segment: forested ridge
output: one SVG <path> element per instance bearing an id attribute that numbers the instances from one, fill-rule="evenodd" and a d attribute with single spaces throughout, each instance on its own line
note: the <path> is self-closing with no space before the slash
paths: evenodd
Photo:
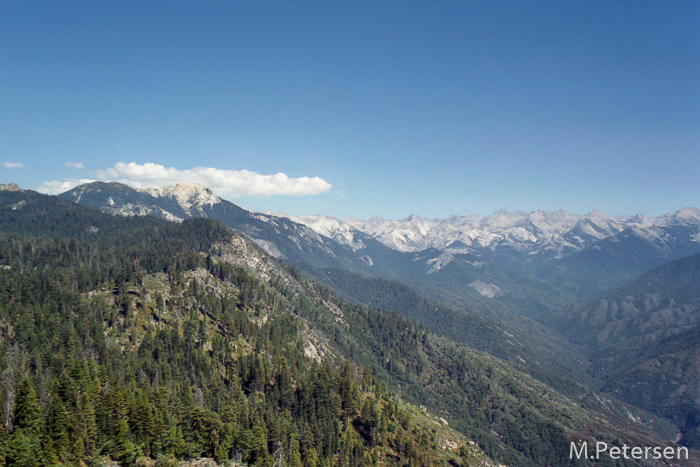
<path id="1" fill-rule="evenodd" d="M 475 465 L 488 460 L 477 446 L 465 442 L 454 450 L 442 449 L 445 434 L 421 422 L 404 402 L 420 404 L 448 419 L 493 458 L 513 466 L 590 465 L 588 460 L 570 461 L 568 448 L 572 434 L 590 435 L 586 414 L 543 385 L 496 362 L 435 335 L 395 313 L 343 301 L 329 289 L 304 279 L 297 271 L 267 258 L 275 267 L 263 278 L 251 268 L 225 260 L 231 242 L 243 242 L 223 225 L 203 219 L 176 224 L 149 218 L 116 218 L 85 208 L 48 203 L 40 194 L 22 197 L 12 192 L 0 205 L 0 323 L 2 426 L 0 430 L 0 465 L 97 465 L 108 457 L 125 465 L 137 465 L 147 457 L 167 466 L 178 459 L 205 456 L 221 461 L 232 458 L 253 465 L 327 466 L 388 465 Z M 596 433 L 613 443 L 615 436 Z M 310 344 L 321 355 L 309 355 Z"/>
<path id="2" fill-rule="evenodd" d="M 205 245 L 220 226 L 203 220 L 184 223 L 177 238 L 149 239 L 146 230 L 138 234 L 142 241 L 130 247 L 59 239 L 32 239 L 19 236 L 3 236 L 0 243 L 2 269 L 0 273 L 3 359 L 3 462 L 7 465 L 67 464 L 106 455 L 133 466 L 144 455 L 162 460 L 206 456 L 222 460 L 232 457 L 256 465 L 271 465 L 275 455 L 292 465 L 329 465 L 393 463 L 401 457 L 426 465 L 434 460 L 434 440 L 412 432 L 406 415 L 369 373 L 348 364 L 315 363 L 306 358 L 293 315 L 266 310 L 270 319 L 258 326 L 254 315 L 269 306 L 267 286 L 241 269 L 213 263 L 211 258 L 185 248 L 185 243 Z M 208 270 L 228 289 L 218 294 L 187 272 Z M 219 235 L 231 235 L 222 226 Z M 372 449 L 379 444 L 388 449 Z"/>

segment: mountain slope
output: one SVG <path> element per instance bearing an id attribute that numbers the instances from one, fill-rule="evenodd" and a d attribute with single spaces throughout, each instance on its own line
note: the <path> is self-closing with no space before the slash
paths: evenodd
<path id="1" fill-rule="evenodd" d="M 85 236 L 72 241 L 42 229 L 37 239 L 23 235 L 35 222 L 34 212 L 14 209 L 19 199 L 0 196 L 0 216 L 15 215 L 0 244 L 4 266 L 0 271 L 4 374 L 18 377 L 17 410 L 6 416 L 17 429 L 2 437 L 6 459 L 31 451 L 38 427 L 50 427 L 38 448 L 66 460 L 101 451 L 129 462 L 140 454 L 227 456 L 231 449 L 252 463 L 268 466 L 280 440 L 288 453 L 312 456 L 333 465 L 357 459 L 368 465 L 418 464 L 433 465 L 441 458 L 465 465 L 481 462 L 466 451 L 461 457 L 432 448 L 439 433 L 414 424 L 397 409 L 405 399 L 423 405 L 466 433 L 493 457 L 512 465 L 591 465 L 588 460 L 570 462 L 568 440 L 581 438 L 647 444 L 661 442 L 637 426 L 588 411 L 563 395 L 504 364 L 439 337 L 395 314 L 341 300 L 330 290 L 308 280 L 217 223 L 202 220 L 173 224 L 150 218 L 139 218 L 140 227 L 132 231 L 133 219 L 115 218 L 111 229 L 90 229 L 110 216 L 47 196 L 28 194 L 27 207 L 43 200 L 44 211 Z M 402 392 L 397 397 L 387 396 L 380 382 Z M 53 398 L 43 398 L 47 387 L 58 388 Z M 76 420 L 74 432 L 61 420 Z M 45 412 L 48 420 L 36 425 Z"/>
<path id="2" fill-rule="evenodd" d="M 688 208 L 670 215 L 653 218 L 641 216 L 612 218 L 596 211 L 584 216 L 574 216 L 563 211 L 522 213 L 497 212 L 490 216 L 453 216 L 444 220 L 430 220 L 414 216 L 399 222 L 373 218 L 366 222 L 351 219 L 342 221 L 324 216 L 286 218 L 282 215 L 252 213 L 217 197 L 205 188 L 190 184 L 158 189 L 138 190 L 116 183 L 94 183 L 80 186 L 59 196 L 113 213 L 138 214 L 150 213 L 168 218 L 206 217 L 218 220 L 254 241 L 269 253 L 298 267 L 318 280 L 327 282 L 352 300 L 368 303 L 366 291 L 381 284 L 398 290 L 403 283 L 435 303 L 439 314 L 413 308 L 407 303 L 385 303 L 433 330 L 518 364 L 524 364 L 545 379 L 563 376 L 587 382 L 587 354 L 569 343 L 548 320 L 553 310 L 587 300 L 609 287 L 621 285 L 669 259 L 700 251 L 700 211 Z M 498 345 L 483 337 L 494 333 L 511 336 L 512 345 Z M 164 214 L 161 210 L 168 206 L 177 206 Z M 480 321 L 485 328 L 473 325 Z"/>
<path id="3" fill-rule="evenodd" d="M 323 465 L 341 465 L 360 459 L 364 465 L 430 465 L 449 461 L 451 465 L 493 465 L 481 449 L 428 414 L 395 398 L 366 371 L 351 364 L 335 349 L 321 347 L 324 340 L 310 320 L 294 310 L 316 299 L 269 257 L 217 222 L 198 220 L 175 224 L 151 218 L 139 218 L 139 225 L 51 197 L 24 192 L 22 208 L 17 210 L 18 197 L 0 195 L 0 216 L 13 218 L 0 236 L 0 341 L 4 408 L 0 439 L 0 462 L 4 465 L 102 463 L 112 457 L 124 465 L 143 465 L 147 458 L 158 458 L 160 465 L 174 462 L 173 458 L 209 456 L 220 462 L 233 457 L 253 465 L 269 465 L 283 457 L 292 465 L 309 465 L 310 458 Z M 79 240 L 34 227 L 36 215 L 55 216 L 57 232 L 88 232 Z M 250 271 L 254 266 L 274 287 Z"/>
<path id="4" fill-rule="evenodd" d="M 503 270 L 496 266 L 475 266 L 462 254 L 441 264 L 444 254 L 434 249 L 413 253 L 397 251 L 362 233 L 352 230 L 352 241 L 336 232 L 333 240 L 308 227 L 285 218 L 266 214 L 252 213 L 217 197 L 204 188 L 194 185 L 183 185 L 155 190 L 138 190 L 121 184 L 98 182 L 80 186 L 66 193 L 62 197 L 115 214 L 136 215 L 152 214 L 171 219 L 179 216 L 202 217 L 218 220 L 249 238 L 270 253 L 293 264 L 317 279 L 335 287 L 351 299 L 367 303 L 367 298 L 361 289 L 381 287 L 408 288 L 393 282 L 398 281 L 420 291 L 434 301 L 441 314 L 409 307 L 406 299 L 414 291 L 400 293 L 401 300 L 381 305 L 400 311 L 428 328 L 517 364 L 524 364 L 540 372 L 570 376 L 583 375 L 586 363 L 581 361 L 579 352 L 553 333 L 530 319 L 522 317 L 521 308 L 526 301 L 533 308 L 538 309 L 543 285 L 535 279 Z M 470 284 L 482 279 L 490 284 L 498 280 L 506 294 L 497 301 L 485 300 Z M 545 293 L 551 295 L 551 302 L 559 304 L 565 300 L 556 297 L 560 292 L 549 287 Z M 177 203 L 179 210 L 172 209 L 170 215 L 164 217 L 159 209 Z M 487 339 L 488 335 L 510 336 L 507 342 Z M 338 227 L 337 222 L 331 220 L 327 230 Z M 426 268 L 434 268 L 434 273 L 425 275 Z"/>
<path id="5" fill-rule="evenodd" d="M 93 182 L 75 188 L 58 196 L 105 212 L 130 216 L 139 215 L 152 215 L 171 220 L 180 221 L 184 219 L 204 217 L 220 221 L 254 241 L 273 256 L 312 266 L 327 266 L 360 267 L 364 265 L 360 254 L 356 254 L 351 247 L 325 239 L 312 230 L 303 225 L 291 221 L 285 218 L 251 212 L 218 197 L 209 190 L 197 184 L 180 184 L 174 187 L 139 190 L 120 183 Z"/>
<path id="6" fill-rule="evenodd" d="M 694 255 L 689 257 L 666 263 L 645 274 L 628 286 L 610 291 L 599 298 L 582 306 L 565 310 L 552 316 L 552 325 L 558 325 L 576 341 L 585 342 L 597 353 L 616 353 L 620 348 L 631 349 L 639 349 L 696 327 L 700 321 L 700 255 Z"/>
<path id="7" fill-rule="evenodd" d="M 666 263 L 643 275 L 630 285 L 610 292 L 597 299 L 579 307 L 562 310 L 551 317 L 552 325 L 558 326 L 573 340 L 591 349 L 591 369 L 597 368 L 596 376 L 603 380 L 603 389 L 622 399 L 673 420 L 682 431 L 685 443 L 696 447 L 700 441 L 700 408 L 698 376 L 700 369 L 697 351 L 700 340 L 700 254 Z"/>

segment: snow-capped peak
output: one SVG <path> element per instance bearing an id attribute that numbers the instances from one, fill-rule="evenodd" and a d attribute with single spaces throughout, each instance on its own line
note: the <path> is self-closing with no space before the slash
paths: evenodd
<path id="1" fill-rule="evenodd" d="M 583 216 L 583 217 L 588 218 L 594 221 L 598 221 L 607 222 L 614 221 L 614 219 L 606 214 L 598 210 L 594 210 Z"/>
<path id="2" fill-rule="evenodd" d="M 680 209 L 672 214 L 661 216 L 665 223 L 671 225 L 676 224 L 696 224 L 700 223 L 700 209 L 688 207 Z"/>
<path id="3" fill-rule="evenodd" d="M 352 244 L 355 232 L 361 232 L 396 250 L 407 252 L 415 252 L 430 248 L 453 253 L 468 252 L 476 248 L 494 248 L 502 244 L 533 254 L 548 252 L 558 257 L 584 248 L 587 244 L 617 234 L 626 228 L 633 227 L 645 229 L 660 225 L 679 224 L 700 224 L 700 209 L 686 208 L 675 213 L 657 218 L 652 218 L 640 215 L 612 217 L 596 210 L 582 216 L 571 214 L 563 210 L 552 211 L 512 212 L 501 210 L 485 217 L 474 214 L 467 216 L 452 215 L 446 219 L 428 219 L 415 215 L 399 220 L 395 220 L 373 217 L 366 221 L 350 218 L 343 221 L 325 216 L 297 217 L 288 216 L 294 221 L 307 225 L 318 233 L 330 238 L 343 239 L 344 244 Z"/>
<path id="4" fill-rule="evenodd" d="M 295 222 L 302 224 L 306 226 L 318 234 L 334 240 L 341 244 L 349 246 L 355 251 L 362 249 L 366 246 L 362 241 L 355 238 L 358 232 L 351 224 L 332 217 L 323 215 L 307 216 L 296 216 L 281 214 L 275 214 L 281 217 L 285 217 Z"/>
<path id="5" fill-rule="evenodd" d="M 221 202 L 221 199 L 217 196 L 209 189 L 199 184 L 191 182 L 185 182 L 173 186 L 153 188 L 148 188 L 141 190 L 156 197 L 173 197 L 188 214 L 193 206 L 200 207 L 206 205 L 212 205 Z"/>

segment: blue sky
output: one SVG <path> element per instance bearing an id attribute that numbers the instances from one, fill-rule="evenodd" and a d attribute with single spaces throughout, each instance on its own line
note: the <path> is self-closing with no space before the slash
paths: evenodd
<path id="1" fill-rule="evenodd" d="M 510 210 L 563 209 L 580 215 L 596 208 L 609 214 L 661 214 L 700 203 L 700 2 L 694 1 L 590 1 L 358 1 L 76 2 L 17 1 L 0 3 L 0 183 L 18 182 L 21 186 L 53 193 L 84 180 L 122 180 L 141 187 L 190 180 L 210 184 L 217 193 L 249 209 L 366 218 L 375 215 L 398 219 L 413 213 L 428 217 Z"/>

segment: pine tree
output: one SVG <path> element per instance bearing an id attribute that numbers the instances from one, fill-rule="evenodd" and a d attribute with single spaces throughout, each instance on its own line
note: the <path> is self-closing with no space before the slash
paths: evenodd
<path id="1" fill-rule="evenodd" d="M 150 455 L 150 445 L 156 428 L 154 418 L 152 406 L 149 402 L 146 394 L 142 392 L 137 398 L 136 405 L 133 410 L 131 419 L 129 421 L 134 433 L 135 441 L 138 445 L 144 446 L 145 455 Z"/>
<path id="2" fill-rule="evenodd" d="M 50 441 L 57 456 L 61 459 L 67 451 L 70 445 L 69 430 L 69 419 L 63 403 L 60 398 L 54 395 L 49 408 L 48 421 L 48 430 Z"/>
<path id="3" fill-rule="evenodd" d="M 290 444 L 289 453 L 288 455 L 289 461 L 288 463 L 289 467 L 303 467 L 301 457 L 299 441 L 296 436 L 291 439 Z"/>
<path id="4" fill-rule="evenodd" d="M 319 461 L 318 455 L 316 450 L 317 449 L 314 448 L 310 449 L 305 459 L 304 467 L 318 467 Z"/>
<path id="5" fill-rule="evenodd" d="M 20 384 L 16 399 L 15 416 L 15 423 L 17 427 L 23 429 L 28 436 L 31 436 L 38 432 L 39 428 L 41 413 L 37 394 L 30 380 L 25 378 Z"/>
<path id="6" fill-rule="evenodd" d="M 73 456 L 75 460 L 83 460 L 86 455 L 85 444 L 82 438 L 78 438 L 73 444 L 72 450 Z"/>
<path id="7" fill-rule="evenodd" d="M 126 419 L 121 419 L 118 423 L 118 427 L 115 439 L 115 449 L 114 453 L 116 458 L 122 461 L 122 465 L 133 465 L 139 453 L 130 438 L 130 433 L 128 423 Z"/>
<path id="8" fill-rule="evenodd" d="M 39 447 L 38 437 L 31 436 L 27 436 L 22 429 L 18 428 L 11 436 L 7 443 L 7 449 L 6 453 L 7 459 L 11 461 L 11 467 L 34 467 L 39 464 L 37 456 L 40 450 Z"/>
<path id="9" fill-rule="evenodd" d="M 265 454 L 269 454 L 267 450 L 267 431 L 264 426 L 258 424 L 253 427 L 252 433 L 249 442 L 249 447 L 251 454 L 251 461 L 255 461 L 261 457 Z"/>

